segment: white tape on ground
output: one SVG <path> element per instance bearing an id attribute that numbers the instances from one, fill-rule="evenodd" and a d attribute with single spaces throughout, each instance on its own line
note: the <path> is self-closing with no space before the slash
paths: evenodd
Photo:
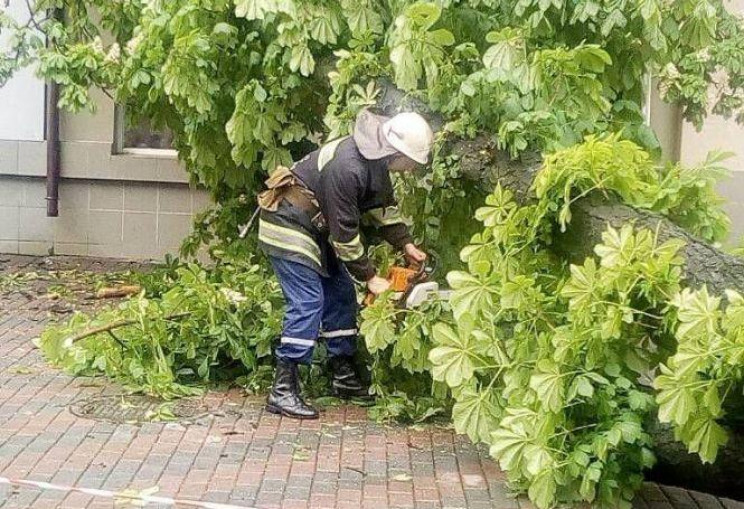
<path id="1" fill-rule="evenodd" d="M 210 502 L 171 498 L 125 492 L 114 492 L 106 490 L 57 485 L 46 482 L 27 480 L 20 480 L 0 477 L 0 484 L 35 487 L 43 490 L 47 490 L 69 492 L 77 492 L 99 497 L 111 498 L 121 500 L 129 500 L 147 503 L 153 503 L 170 505 L 175 506 L 185 506 L 206 509 L 255 509 L 254 507 L 240 506 Z"/>

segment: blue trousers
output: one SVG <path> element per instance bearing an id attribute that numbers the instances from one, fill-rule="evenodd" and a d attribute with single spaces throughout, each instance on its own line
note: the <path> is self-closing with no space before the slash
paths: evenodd
<path id="1" fill-rule="evenodd" d="M 358 330 L 356 321 L 357 307 L 356 292 L 352 281 L 346 270 L 339 264 L 330 271 L 330 277 L 323 277 L 311 268 L 298 263 L 275 257 L 270 257 L 271 263 L 278 278 L 287 304 L 280 344 L 275 351 L 277 358 L 303 364 L 311 363 L 315 346 L 319 338 L 325 339 L 329 356 L 351 356 L 355 354 Z"/>

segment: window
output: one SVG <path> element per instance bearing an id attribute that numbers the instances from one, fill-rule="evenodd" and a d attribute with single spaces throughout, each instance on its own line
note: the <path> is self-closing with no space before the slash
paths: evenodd
<path id="1" fill-rule="evenodd" d="M 173 148 L 173 133 L 166 129 L 154 129 L 148 119 L 134 118 L 127 114 L 127 108 L 117 105 L 115 115 L 115 135 L 114 152 L 120 154 L 132 154 L 170 157 L 174 157 L 178 154 Z"/>

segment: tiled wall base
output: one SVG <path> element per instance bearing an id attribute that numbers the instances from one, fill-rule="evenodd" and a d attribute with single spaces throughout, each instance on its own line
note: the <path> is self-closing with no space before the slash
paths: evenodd
<path id="1" fill-rule="evenodd" d="M 0 176 L 0 253 L 44 255 L 51 253 L 68 255 L 109 257 L 135 259 L 161 259 L 166 253 L 176 253 L 183 238 L 189 234 L 193 215 L 209 205 L 207 192 L 192 189 L 182 184 L 149 183 L 90 180 L 62 180 L 60 188 L 59 218 L 46 218 L 45 179 L 10 176 Z"/>

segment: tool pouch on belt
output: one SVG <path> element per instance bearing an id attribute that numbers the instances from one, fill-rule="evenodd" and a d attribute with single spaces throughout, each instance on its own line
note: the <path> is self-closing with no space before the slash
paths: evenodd
<path id="1" fill-rule="evenodd" d="M 300 183 L 290 169 L 283 166 L 278 166 L 266 182 L 267 190 L 262 192 L 258 196 L 259 207 L 263 210 L 275 212 L 284 198 L 295 207 L 307 213 L 312 219 L 313 225 L 322 231 L 327 227 L 314 193 Z"/>

